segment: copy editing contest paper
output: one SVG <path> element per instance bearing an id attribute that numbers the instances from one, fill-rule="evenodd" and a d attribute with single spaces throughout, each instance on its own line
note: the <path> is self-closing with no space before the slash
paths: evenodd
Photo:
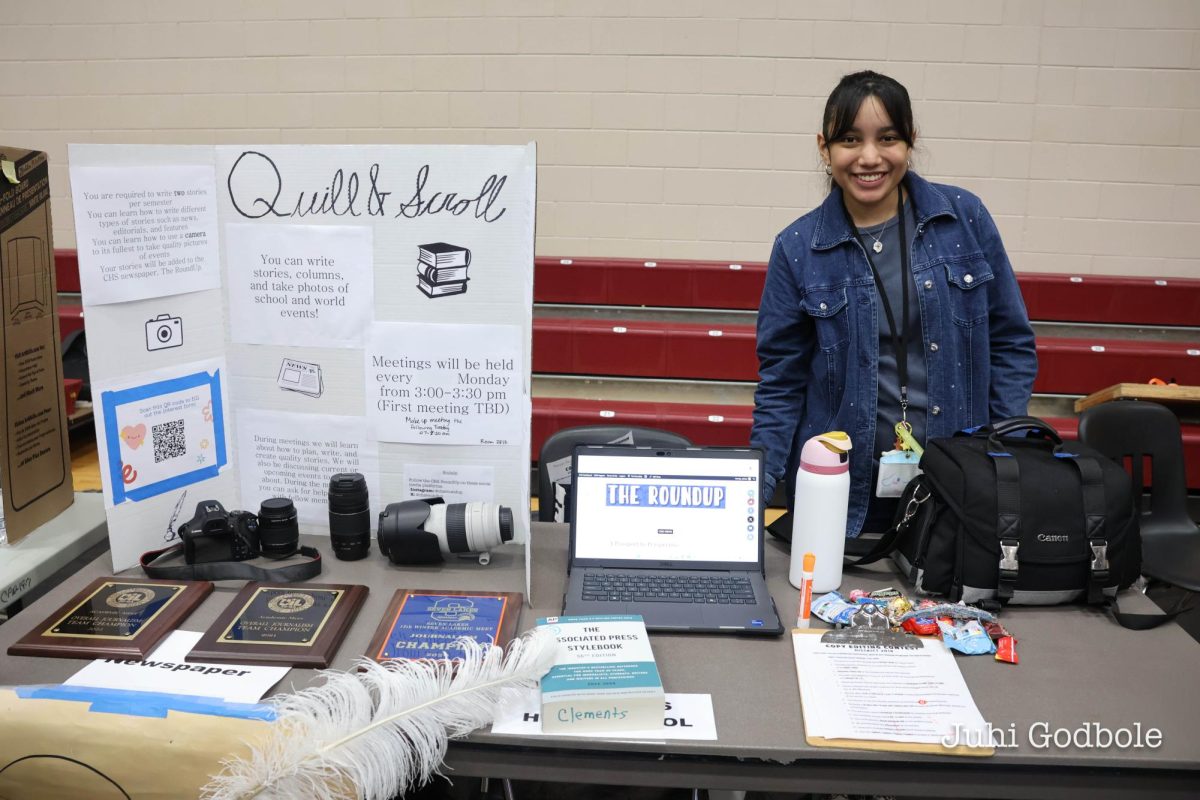
<path id="1" fill-rule="evenodd" d="M 527 374 L 522 355 L 521 328 L 515 325 L 443 325 L 424 323 L 375 323 L 366 355 L 367 415 L 378 438 L 383 441 L 459 445 L 510 445 L 520 441 L 529 415 L 529 399 L 523 376 Z"/>

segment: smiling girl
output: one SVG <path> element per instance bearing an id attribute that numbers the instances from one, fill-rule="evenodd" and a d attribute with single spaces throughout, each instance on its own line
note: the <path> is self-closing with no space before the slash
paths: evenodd
<path id="1" fill-rule="evenodd" d="M 816 145 L 831 181 L 826 201 L 781 232 L 775 240 L 758 315 L 757 348 L 760 366 L 751 442 L 766 452 L 766 497 L 785 479 L 790 512 L 801 445 L 810 437 L 833 429 L 847 432 L 853 441 L 847 536 L 890 528 L 897 499 L 876 494 L 880 454 L 895 449 L 898 423 L 920 444 L 967 427 L 1026 413 L 1037 368 L 1033 334 L 1013 271 L 992 218 L 978 197 L 958 187 L 927 182 L 911 169 L 910 159 L 917 138 L 908 91 L 892 78 L 868 70 L 843 77 L 828 99 Z"/>

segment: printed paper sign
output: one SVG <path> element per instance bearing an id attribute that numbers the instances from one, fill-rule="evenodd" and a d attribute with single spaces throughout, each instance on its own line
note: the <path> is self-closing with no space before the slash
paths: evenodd
<path id="1" fill-rule="evenodd" d="M 523 376 L 527 374 L 522 354 L 520 325 L 474 325 L 375 323 L 365 356 L 367 418 L 373 423 L 376 437 L 384 441 L 429 444 L 508 445 L 521 443 L 529 406 Z"/>
<path id="2" fill-rule="evenodd" d="M 327 500 L 330 477 L 339 472 L 360 472 L 367 478 L 369 499 L 374 503 L 379 497 L 376 443 L 367 440 L 364 420 L 359 417 L 301 414 L 241 408 L 237 414 L 237 439 L 241 492 L 246 504 L 254 508 L 264 499 L 272 497 L 288 497 L 294 501 L 299 522 L 327 529 L 329 517 Z"/>
<path id="3" fill-rule="evenodd" d="M 711 695 L 705 694 L 681 694 L 665 693 L 666 706 L 663 728 L 655 730 L 610 732 L 593 730 L 584 733 L 555 735 L 645 740 L 679 739 L 702 740 L 717 740 L 717 735 Z M 530 736 L 544 736 L 540 721 L 541 699 L 539 688 L 529 689 L 507 689 L 502 692 L 491 733 Z"/>
<path id="4" fill-rule="evenodd" d="M 448 503 L 473 502 L 495 502 L 494 484 L 495 470 L 491 466 L 405 464 L 404 471 L 406 499 L 418 499 L 434 497 L 441 497 Z"/>
<path id="5" fill-rule="evenodd" d="M 255 703 L 288 673 L 289 667 L 193 663 L 186 662 L 185 657 L 201 638 L 203 633 L 178 630 L 173 632 L 143 660 L 107 659 L 95 660 L 66 680 L 64 685 L 219 698 L 229 702 Z"/>
<path id="6" fill-rule="evenodd" d="M 190 165 L 166 165 L 135 167 L 70 166 L 80 267 L 80 279 L 84 302 L 88 305 L 116 303 L 218 288 L 220 284 L 215 175 L 212 166 Z"/>
<path id="7" fill-rule="evenodd" d="M 177 377 L 150 380 L 117 390 L 99 391 L 100 413 L 103 419 L 105 449 L 103 467 L 108 474 L 112 505 L 149 498 L 216 476 L 227 463 L 225 417 L 222 396 L 223 368 L 210 371 L 185 372 Z"/>
<path id="8" fill-rule="evenodd" d="M 237 224 L 224 227 L 232 341 L 245 343 L 354 348 L 363 346 L 366 328 L 373 316 L 374 284 L 372 261 L 372 229 L 366 226 L 264 225 Z"/>

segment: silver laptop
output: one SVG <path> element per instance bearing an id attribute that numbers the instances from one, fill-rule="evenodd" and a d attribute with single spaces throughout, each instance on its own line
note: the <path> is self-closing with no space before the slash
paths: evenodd
<path id="1" fill-rule="evenodd" d="M 675 449 L 579 445 L 574 452 L 568 586 L 564 601 L 564 615 L 613 614 L 641 614 L 649 630 L 740 633 L 778 635 L 784 630 L 765 583 L 761 490 L 762 456 L 756 449 L 702 448 Z"/>

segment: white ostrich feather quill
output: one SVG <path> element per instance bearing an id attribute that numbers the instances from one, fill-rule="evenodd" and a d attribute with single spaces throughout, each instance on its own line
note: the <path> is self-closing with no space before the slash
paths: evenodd
<path id="1" fill-rule="evenodd" d="M 382 664 L 362 658 L 351 672 L 326 671 L 324 684 L 272 699 L 279 713 L 269 740 L 251 752 L 250 758 L 225 761 L 223 770 L 204 787 L 202 795 L 206 800 L 249 800 L 253 798 L 311 798 L 315 800 L 385 800 L 426 781 L 440 769 L 450 738 L 459 737 L 492 722 L 500 692 L 507 687 L 531 687 L 552 665 L 557 644 L 552 635 L 535 630 L 512 642 L 507 651 L 463 640 L 465 658 L 458 662 L 389 661 Z"/>

